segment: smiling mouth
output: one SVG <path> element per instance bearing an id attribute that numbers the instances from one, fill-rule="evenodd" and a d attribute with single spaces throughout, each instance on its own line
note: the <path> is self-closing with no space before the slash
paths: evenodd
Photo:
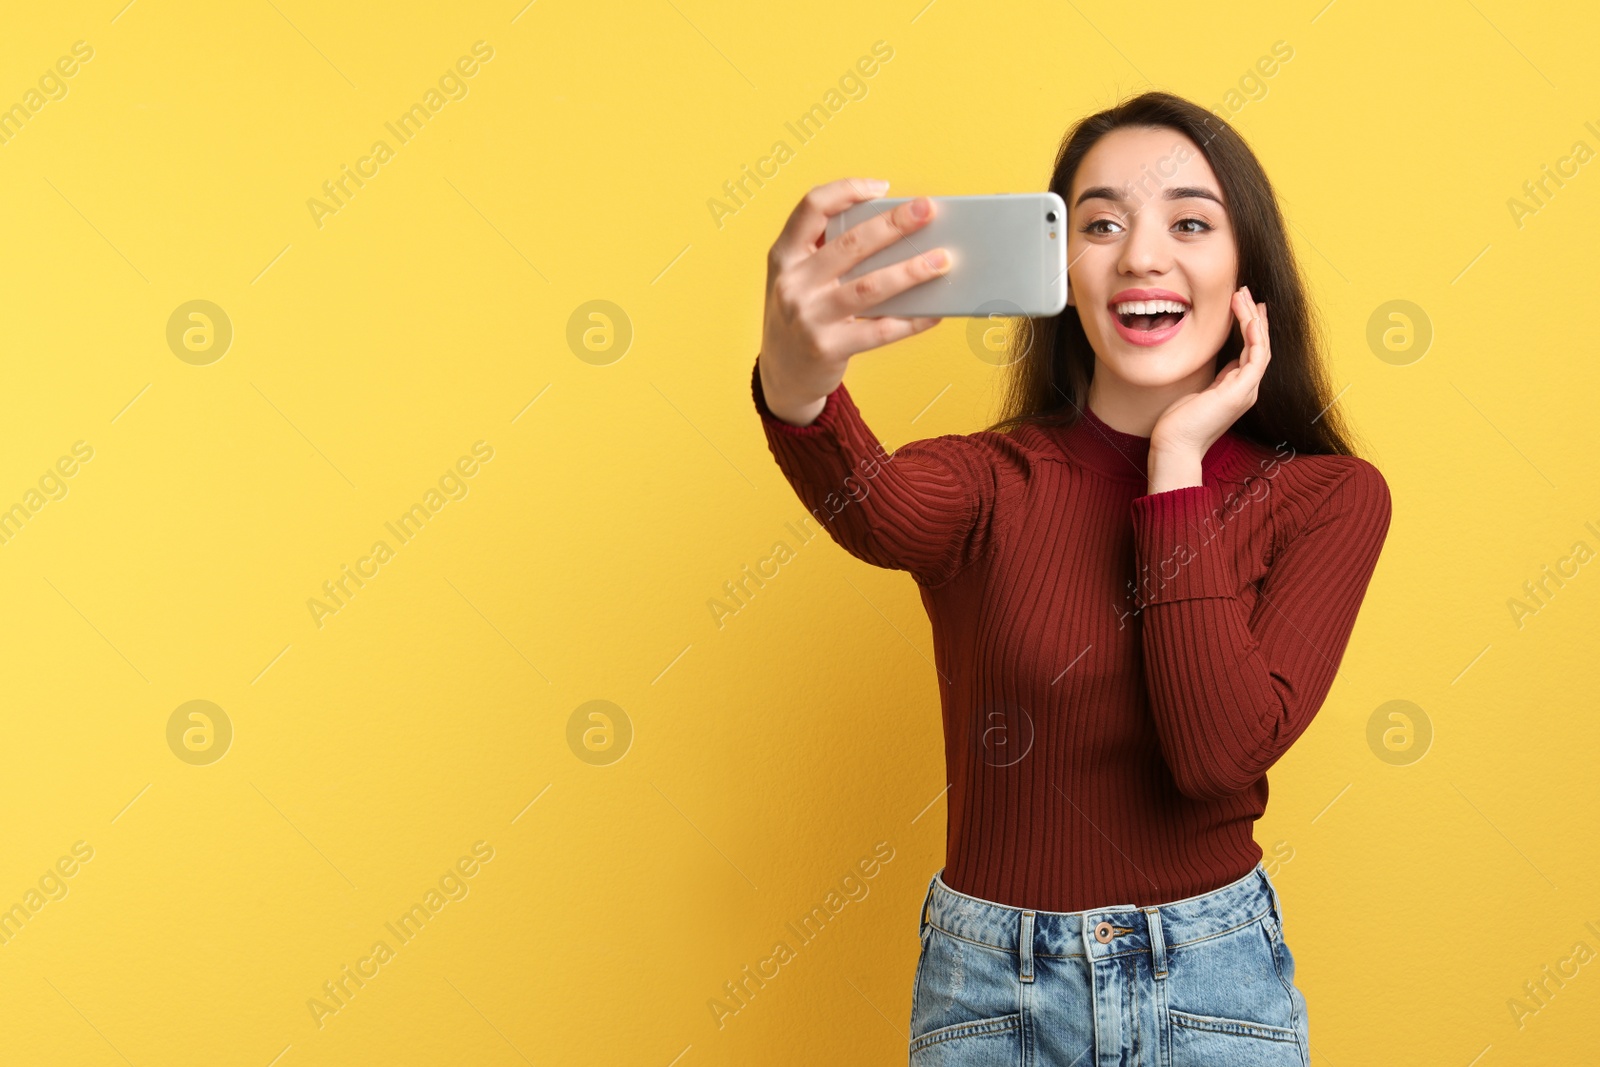
<path id="1" fill-rule="evenodd" d="M 1122 325 L 1130 329 L 1145 332 L 1151 332 L 1174 326 L 1185 317 L 1191 309 L 1174 301 L 1160 301 L 1163 306 L 1153 308 L 1148 306 L 1148 302 L 1136 302 L 1140 307 L 1140 311 L 1120 312 L 1113 307 L 1112 312 Z"/>
<path id="2" fill-rule="evenodd" d="M 1161 312 L 1154 314 L 1121 314 L 1117 316 L 1120 322 L 1131 329 L 1146 332 L 1151 332 L 1169 327 L 1180 321 L 1186 313 Z"/>

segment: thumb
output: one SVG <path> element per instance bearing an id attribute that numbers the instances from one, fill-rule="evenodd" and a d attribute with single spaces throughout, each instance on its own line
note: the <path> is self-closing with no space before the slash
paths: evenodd
<path id="1" fill-rule="evenodd" d="M 1240 369 L 1240 359 L 1237 356 L 1222 367 L 1216 374 L 1210 387 L 1215 388 L 1219 387 L 1237 371 Z"/>

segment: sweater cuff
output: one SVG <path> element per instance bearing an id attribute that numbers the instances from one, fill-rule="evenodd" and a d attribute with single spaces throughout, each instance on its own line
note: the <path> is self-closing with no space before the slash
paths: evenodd
<path id="1" fill-rule="evenodd" d="M 1220 487 L 1205 483 L 1138 497 L 1131 503 L 1138 577 L 1138 596 L 1146 604 L 1211 597 L 1230 598 L 1237 594 L 1238 584 Z"/>
<path id="2" fill-rule="evenodd" d="M 752 366 L 752 394 L 755 405 L 764 426 L 768 431 L 797 437 L 818 436 L 833 432 L 842 413 L 842 406 L 849 401 L 842 381 L 827 397 L 823 409 L 812 423 L 801 427 L 778 418 L 767 405 L 760 379 L 759 356 Z"/>

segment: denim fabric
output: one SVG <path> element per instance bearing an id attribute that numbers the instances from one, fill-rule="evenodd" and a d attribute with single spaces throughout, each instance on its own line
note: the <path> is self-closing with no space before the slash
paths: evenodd
<path id="1" fill-rule="evenodd" d="M 908 1062 L 919 1067 L 1310 1067 L 1307 1005 L 1294 980 L 1295 960 L 1284 940 L 1279 896 L 1260 863 L 1248 875 L 1216 890 L 1164 904 L 1143 907 L 1119 905 L 1072 913 L 1023 910 L 950 890 L 938 871 L 930 881 L 920 926 L 921 950 L 914 986 Z"/>

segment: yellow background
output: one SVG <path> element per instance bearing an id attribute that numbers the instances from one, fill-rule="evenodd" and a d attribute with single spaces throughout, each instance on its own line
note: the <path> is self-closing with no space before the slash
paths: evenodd
<path id="1" fill-rule="evenodd" d="M 1060 135 L 1079 116 L 1155 85 L 1231 115 L 1273 176 L 1325 318 L 1341 398 L 1394 493 L 1394 523 L 1340 676 L 1316 723 L 1272 773 L 1272 806 L 1257 835 L 1275 863 L 1318 1065 L 1574 1063 L 1600 1030 L 1600 963 L 1590 961 L 1519 1027 L 1506 1003 L 1582 943 L 1600 950 L 1594 641 L 1600 578 L 1585 567 L 1519 629 L 1507 603 L 1581 542 L 1600 548 L 1592 317 L 1600 164 L 1590 162 L 1519 228 L 1506 203 L 1581 140 L 1600 149 L 1593 6 L 1473 3 L 983 4 L 748 5 L 706 0 L 360 5 L 105 0 L 9 11 L 0 44 L 0 107 L 19 100 L 81 39 L 94 53 L 0 150 L 4 372 L 0 507 L 17 502 L 81 439 L 94 454 L 0 551 L 6 690 L 0 907 L 20 901 L 79 840 L 94 854 L 0 951 L 0 1062 L 30 1065 L 903 1063 L 922 893 L 944 854 L 941 741 L 929 630 L 913 582 L 814 539 L 720 629 L 707 605 L 805 514 L 770 458 L 749 395 L 768 245 L 807 188 L 842 175 L 890 178 L 892 195 L 1043 189 Z M 973 356 L 958 321 L 859 360 L 846 380 L 885 444 L 982 427 L 1005 372 Z M 758 995 L 719 1028 L 708 1005 L 881 841 L 894 858 Z M 306 606 L 480 440 L 494 456 L 343 608 L 317 626 Z M 454 899 L 321 1026 L 307 1005 L 480 840 L 494 851 Z M 168 317 L 196 298 L 221 306 L 235 333 L 222 359 L 192 366 L 167 347 Z M 235 731 L 223 759 L 195 767 L 167 746 L 168 718 L 191 699 L 218 704 Z M 1435 333 L 1423 359 L 1386 363 L 1365 341 L 1373 310 L 1396 298 L 1419 305 Z M 567 345 L 573 310 L 601 298 L 622 307 L 635 333 L 623 358 L 596 366 Z M 1368 720 L 1389 700 L 1414 701 L 1434 732 L 1425 757 L 1397 767 L 1368 746 Z M 614 701 L 633 730 L 625 758 L 595 767 L 569 745 L 568 720 L 588 700 Z M 881 39 L 894 54 L 808 145 L 784 131 Z M 384 130 L 480 40 L 494 53 L 408 145 Z M 707 202 L 782 137 L 795 158 L 719 228 Z M 306 202 L 383 137 L 396 155 L 319 228 Z M 1230 99 L 1279 40 L 1294 57 Z"/>

